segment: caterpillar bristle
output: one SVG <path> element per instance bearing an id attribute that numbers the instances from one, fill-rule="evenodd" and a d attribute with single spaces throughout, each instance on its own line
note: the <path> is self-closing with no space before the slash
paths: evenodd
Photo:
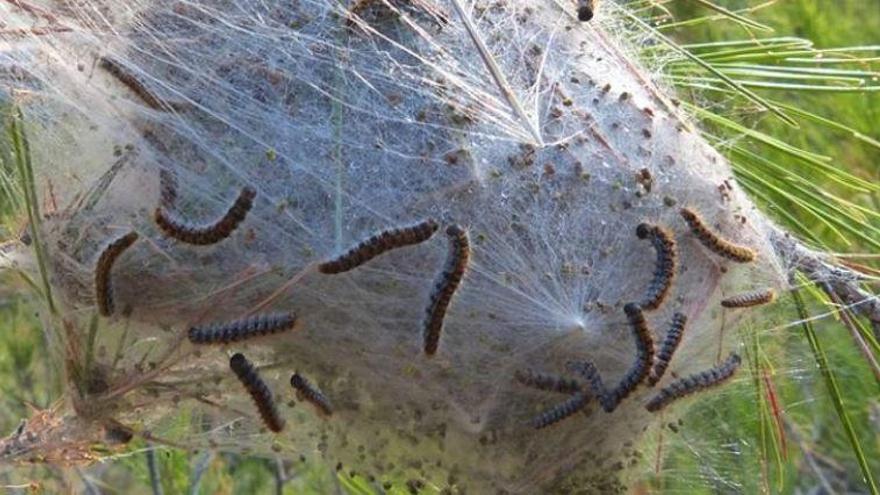
<path id="1" fill-rule="evenodd" d="M 245 356 L 240 353 L 236 353 L 230 359 L 230 368 L 236 375 L 250 395 L 257 408 L 259 413 L 268 429 L 276 433 L 282 431 L 285 425 L 285 420 L 280 416 L 275 403 L 273 395 L 267 384 L 262 380 L 253 364 L 247 360 Z"/>
<path id="2" fill-rule="evenodd" d="M 703 220 L 698 213 L 689 208 L 682 208 L 679 212 L 689 226 L 691 231 L 704 246 L 717 255 L 735 262 L 743 263 L 755 261 L 756 257 L 756 253 L 752 249 L 734 244 L 722 238 L 706 226 Z"/>
<path id="3" fill-rule="evenodd" d="M 581 392 L 575 392 L 565 401 L 549 409 L 532 419 L 531 424 L 535 429 L 542 429 L 558 423 L 567 418 L 584 409 L 589 401 L 589 397 Z"/>
<path id="4" fill-rule="evenodd" d="M 656 253 L 656 262 L 652 280 L 648 287 L 645 297 L 639 304 L 644 310 L 653 310 L 659 308 L 666 298 L 672 286 L 676 268 L 676 244 L 673 235 L 661 227 L 644 223 L 637 225 L 636 234 L 641 239 L 650 239 Z"/>
<path id="5" fill-rule="evenodd" d="M 655 358 L 653 367 L 647 380 L 647 384 L 652 387 L 663 377 L 676 350 L 681 341 L 687 321 L 687 316 L 681 313 L 675 313 L 671 324 L 661 345 L 660 349 Z"/>
<path id="6" fill-rule="evenodd" d="M 190 327 L 188 331 L 188 339 L 195 344 L 227 344 L 279 333 L 292 329 L 296 323 L 296 315 L 291 312 L 256 315 L 236 320 L 224 322 L 218 322 L 210 324 Z"/>
<path id="7" fill-rule="evenodd" d="M 530 369 L 515 371 L 515 377 L 518 382 L 526 386 L 540 390 L 562 393 L 574 393 L 582 390 L 582 385 L 576 380 L 555 375 L 540 372 Z"/>
<path id="8" fill-rule="evenodd" d="M 332 407 L 327 397 L 315 386 L 303 376 L 298 373 L 294 373 L 291 377 L 290 382 L 291 386 L 306 400 L 316 407 L 318 411 L 327 416 L 332 415 Z"/>
<path id="9" fill-rule="evenodd" d="M 721 301 L 721 305 L 726 308 L 746 308 L 770 303 L 774 301 L 776 296 L 775 291 L 771 288 L 766 288 L 732 296 Z"/>
<path id="10" fill-rule="evenodd" d="M 733 352 L 723 363 L 710 369 L 676 381 L 664 388 L 645 405 L 646 409 L 651 412 L 656 412 L 666 407 L 676 400 L 719 385 L 732 377 L 741 364 L 741 358 Z"/>
<path id="11" fill-rule="evenodd" d="M 246 186 L 241 191 L 233 204 L 220 219 L 210 225 L 193 225 L 175 217 L 162 206 L 155 210 L 155 221 L 162 231 L 171 237 L 185 243 L 196 245 L 208 245 L 216 243 L 229 237 L 239 224 L 243 222 L 252 207 L 256 192 L 252 187 Z"/>
<path id="12" fill-rule="evenodd" d="M 120 255 L 136 242 L 139 236 L 136 232 L 131 231 L 109 243 L 101 253 L 96 264 L 95 273 L 95 282 L 96 300 L 99 312 L 103 316 L 111 316 L 115 309 L 114 297 L 111 276 L 112 267 Z"/>
<path id="13" fill-rule="evenodd" d="M 424 351 L 426 355 L 433 356 L 437 351 L 446 313 L 454 295 L 464 276 L 469 262 L 470 254 L 470 244 L 468 234 L 461 226 L 452 225 L 447 228 L 446 233 L 449 238 L 449 251 L 444 269 L 436 283 L 428 305 L 424 331 Z"/>
<path id="14" fill-rule="evenodd" d="M 358 244 L 343 254 L 331 260 L 321 263 L 317 268 L 322 274 L 336 274 L 346 272 L 366 263 L 374 258 L 394 249 L 418 244 L 426 241 L 432 237 L 439 226 L 432 218 L 414 225 L 390 229 L 374 235 Z"/>

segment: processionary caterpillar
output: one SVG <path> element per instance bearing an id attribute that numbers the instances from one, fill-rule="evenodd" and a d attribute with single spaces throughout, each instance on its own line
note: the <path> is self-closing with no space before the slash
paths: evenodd
<path id="1" fill-rule="evenodd" d="M 155 220 L 158 226 L 169 236 L 185 243 L 196 245 L 208 245 L 216 243 L 230 236 L 240 223 L 244 221 L 253 204 L 257 192 L 252 187 L 246 186 L 241 191 L 234 203 L 220 219 L 213 223 L 206 225 L 193 225 L 175 217 L 162 207 L 157 208 L 155 212 Z"/>
<path id="2" fill-rule="evenodd" d="M 114 264 L 118 257 L 126 250 L 138 240 L 139 236 L 136 232 L 132 231 L 124 235 L 109 243 L 101 253 L 97 262 L 95 270 L 95 283 L 96 299 L 99 312 L 102 316 L 110 316 L 114 310 L 114 297 L 111 279 L 111 271 Z"/>
<path id="3" fill-rule="evenodd" d="M 194 326 L 189 328 L 188 335 L 190 342 L 197 344 L 227 344 L 267 335 L 280 333 L 294 328 L 296 317 L 291 311 L 283 313 L 273 313 L 257 315 L 232 321 L 212 323 L 208 325 Z"/>
<path id="4" fill-rule="evenodd" d="M 343 254 L 318 266 L 320 272 L 326 274 L 336 274 L 345 272 L 364 264 L 374 258 L 391 250 L 424 242 L 431 238 L 438 228 L 438 224 L 432 218 L 414 225 L 386 230 L 370 237 Z"/>
<path id="5" fill-rule="evenodd" d="M 731 378 L 741 364 L 741 358 L 733 352 L 725 362 L 713 368 L 676 381 L 664 388 L 646 404 L 646 410 L 653 412 L 659 411 L 678 399 L 718 385 Z"/>
<path id="6" fill-rule="evenodd" d="M 230 368 L 234 372 L 251 396 L 264 422 L 268 429 L 276 433 L 282 431 L 285 425 L 285 421 L 280 415 L 275 404 L 272 392 L 259 375 L 257 371 L 251 363 L 240 353 L 235 353 L 230 360 Z"/>
<path id="7" fill-rule="evenodd" d="M 446 233 L 450 240 L 450 247 L 445 268 L 437 282 L 430 297 L 424 331 L 424 352 L 429 356 L 434 355 L 437 350 L 446 312 L 457 289 L 463 278 L 469 262 L 470 254 L 470 246 L 468 234 L 461 226 L 452 225 L 447 228 Z"/>
<path id="8" fill-rule="evenodd" d="M 717 234 L 708 228 L 698 213 L 688 208 L 682 208 L 679 212 L 689 226 L 692 232 L 705 247 L 716 254 L 732 261 L 743 263 L 754 261 L 756 257 L 756 253 L 752 249 L 734 244 L 728 241 L 723 239 Z"/>

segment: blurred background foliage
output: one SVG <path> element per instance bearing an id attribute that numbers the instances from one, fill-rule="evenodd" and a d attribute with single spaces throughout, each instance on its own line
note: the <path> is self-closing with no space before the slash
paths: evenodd
<path id="1" fill-rule="evenodd" d="M 739 180 L 771 216 L 813 244 L 840 253 L 880 253 L 880 221 L 877 213 L 880 178 L 880 13 L 880 0 L 780 0 L 776 2 L 735 0 L 634 0 L 625 3 L 645 24 L 672 39 L 797 122 L 797 128 L 761 108 L 753 99 L 743 98 L 716 74 L 655 43 L 638 47 L 647 61 L 660 65 L 659 79 L 678 88 L 683 108 L 699 118 L 707 136 L 732 160 Z M 646 440 L 643 481 L 632 484 L 634 491 L 653 493 L 877 493 L 869 473 L 880 473 L 880 385 L 838 319 L 826 318 L 809 323 L 797 322 L 802 316 L 827 312 L 820 294 L 802 289 L 803 303 L 789 298 L 768 321 L 743 333 L 751 379 L 735 385 L 735 392 L 699 401 L 680 423 L 670 423 Z M 89 493 L 370 493 L 370 481 L 316 459 L 264 459 L 209 452 L 190 454 L 134 440 L 123 454 L 114 453 L 89 470 L 61 469 L 43 465 L 0 471 L 0 486 L 14 492 L 83 490 Z M 63 395 L 59 369 L 45 357 L 50 354 L 33 303 L 24 295 L 34 283 L 16 273 L 2 272 L 0 284 L 0 432 L 12 432 L 33 408 L 48 408 Z M 0 240 L 21 236 L 24 222 L 8 181 L 0 183 Z M 4 177 L 13 177 L 15 160 L 8 139 L 0 139 L 0 166 Z M 866 271 L 880 268 L 870 256 L 856 260 Z M 857 47 L 843 52 L 815 52 L 814 48 Z M 415 491 L 405 484 L 391 488 L 389 494 Z M 730 11 L 749 16 L 749 24 L 731 17 Z"/>

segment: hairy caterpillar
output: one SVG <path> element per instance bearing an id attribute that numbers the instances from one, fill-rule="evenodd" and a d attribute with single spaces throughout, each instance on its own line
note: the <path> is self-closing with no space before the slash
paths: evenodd
<path id="1" fill-rule="evenodd" d="M 653 226 L 646 223 L 640 223 L 635 231 L 640 239 L 650 239 L 657 256 L 653 277 L 646 294 L 640 305 L 643 309 L 650 310 L 657 309 L 664 301 L 672 285 L 676 267 L 676 245 L 673 236 L 667 231 L 657 226 Z"/>
<path id="2" fill-rule="evenodd" d="M 252 363 L 248 361 L 244 355 L 240 353 L 236 353 L 230 358 L 229 367 L 233 371 L 251 396 L 264 422 L 268 429 L 276 433 L 282 431 L 285 425 L 285 421 L 280 415 L 275 404 L 272 392 L 259 375 Z"/>
<path id="3" fill-rule="evenodd" d="M 692 232 L 705 247 L 716 254 L 732 261 L 743 263 L 754 261 L 756 257 L 756 253 L 752 249 L 734 244 L 723 239 L 707 227 L 699 214 L 688 208 L 682 208 L 679 212 L 689 226 Z"/>
<path id="4" fill-rule="evenodd" d="M 297 372 L 292 375 L 290 379 L 291 386 L 304 398 L 311 403 L 322 413 L 327 416 L 332 415 L 332 407 L 327 397 L 315 386 L 308 380 Z"/>
<path id="5" fill-rule="evenodd" d="M 581 392 L 575 392 L 569 399 L 551 408 L 532 419 L 531 424 L 535 429 L 542 429 L 557 423 L 584 409 L 589 401 L 589 397 Z"/>
<path id="6" fill-rule="evenodd" d="M 515 371 L 515 377 L 518 382 L 524 385 L 540 390 L 564 393 L 574 393 L 581 390 L 582 385 L 576 380 L 560 376 L 543 373 L 530 369 Z"/>
<path id="7" fill-rule="evenodd" d="M 171 209 L 176 205 L 178 185 L 176 178 L 168 169 L 162 168 L 159 173 L 160 195 L 160 205 L 166 209 Z"/>
<path id="8" fill-rule="evenodd" d="M 363 264 L 384 253 L 394 249 L 421 243 L 431 238 L 438 228 L 438 224 L 431 218 L 414 225 L 386 230 L 361 242 L 353 248 L 341 255 L 318 266 L 320 272 L 326 274 L 336 274 L 346 272 Z"/>
<path id="9" fill-rule="evenodd" d="M 771 288 L 767 288 L 765 289 L 757 290 L 732 296 L 721 301 L 721 305 L 726 308 L 746 308 L 769 303 L 775 300 L 775 291 Z"/>
<path id="10" fill-rule="evenodd" d="M 102 252 L 97 262 L 95 270 L 95 283 L 96 299 L 99 312 L 102 316 L 110 316 L 114 310 L 114 299 L 111 281 L 111 273 L 112 267 L 118 257 L 126 250 L 138 240 L 139 236 L 136 232 L 132 231 L 108 244 Z"/>
<path id="11" fill-rule="evenodd" d="M 653 367 L 647 380 L 648 386 L 653 386 L 663 377 L 671 359 L 682 338 L 687 321 L 686 315 L 679 313 L 675 313 L 671 325 L 667 332 L 663 342 L 656 356 Z"/>
<path id="12" fill-rule="evenodd" d="M 253 204 L 257 191 L 248 185 L 242 189 L 234 203 L 220 219 L 210 225 L 192 225 L 173 217 L 162 207 L 155 209 L 155 220 L 158 226 L 169 236 L 185 243 L 196 245 L 208 245 L 216 243 L 228 237 L 246 217 Z"/>
<path id="13" fill-rule="evenodd" d="M 736 353 L 731 353 L 727 360 L 714 368 L 698 373 L 676 381 L 664 388 L 646 404 L 646 410 L 653 412 L 659 411 L 678 399 L 718 385 L 733 376 L 741 363 L 741 359 Z"/>
<path id="14" fill-rule="evenodd" d="M 285 313 L 273 313 L 258 315 L 227 322 L 214 323 L 209 325 L 195 326 L 189 328 L 188 335 L 190 342 L 197 344 L 226 344 L 282 332 L 292 329 L 296 322 L 296 315 L 290 311 Z"/>
<path id="15" fill-rule="evenodd" d="M 577 11 L 578 15 L 578 20 L 582 22 L 587 22 L 591 20 L 594 16 L 598 2 L 598 0 L 578 0 L 578 7 Z"/>
<path id="16" fill-rule="evenodd" d="M 591 362 L 576 363 L 571 366 L 586 379 L 603 408 L 608 413 L 613 412 L 622 401 L 628 397 L 637 386 L 645 380 L 649 373 L 654 359 L 655 350 L 652 333 L 639 306 L 634 303 L 628 303 L 623 307 L 629 321 L 636 343 L 636 358 L 633 364 L 615 388 L 609 390 L 605 386 L 600 374 Z"/>
<path id="17" fill-rule="evenodd" d="M 101 67 L 127 87 L 141 99 L 146 105 L 155 110 L 166 111 L 172 109 L 172 106 L 165 102 L 148 89 L 138 77 L 131 71 L 112 57 L 104 56 L 100 58 L 99 65 Z"/>
<path id="18" fill-rule="evenodd" d="M 446 266 L 436 284 L 430 298 L 430 302 L 428 306 L 424 332 L 424 353 L 430 356 L 436 353 L 438 346 L 446 312 L 467 268 L 470 256 L 470 246 L 467 232 L 461 227 L 457 225 L 450 225 L 445 232 L 450 239 L 450 249 L 447 257 Z"/>

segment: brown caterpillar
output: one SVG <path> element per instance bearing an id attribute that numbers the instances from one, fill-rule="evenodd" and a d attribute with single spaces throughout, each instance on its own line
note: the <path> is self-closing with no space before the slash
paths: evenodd
<path id="1" fill-rule="evenodd" d="M 775 291 L 771 288 L 767 288 L 765 289 L 757 290 L 732 296 L 721 301 L 721 305 L 726 308 L 746 308 L 769 303 L 775 300 Z"/>
<path id="2" fill-rule="evenodd" d="M 661 410 L 677 399 L 684 397 L 721 384 L 732 376 L 741 364 L 741 358 L 732 352 L 725 362 L 713 368 L 676 381 L 664 388 L 646 404 L 646 410 L 653 412 Z"/>
<path id="3" fill-rule="evenodd" d="M 576 392 L 567 400 L 551 408 L 532 419 L 531 424 L 535 429 L 542 429 L 557 423 L 584 409 L 590 398 L 581 392 Z"/>
<path id="4" fill-rule="evenodd" d="M 111 273 L 112 267 L 118 257 L 126 250 L 138 240 L 139 236 L 136 232 L 132 231 L 124 235 L 109 243 L 101 253 L 97 262 L 95 270 L 95 283 L 96 299 L 99 312 L 102 316 L 110 316 L 114 310 L 114 298 L 111 280 Z"/>
<path id="5" fill-rule="evenodd" d="M 185 243 L 196 245 L 208 245 L 216 243 L 230 236 L 240 223 L 244 221 L 253 204 L 257 192 L 252 187 L 246 186 L 241 191 L 234 203 L 220 220 L 208 225 L 193 225 L 174 217 L 162 207 L 155 209 L 155 222 L 169 236 Z"/>
<path id="6" fill-rule="evenodd" d="M 671 359 L 682 338 L 687 321 L 686 315 L 679 313 L 675 313 L 671 324 L 658 353 L 654 361 L 653 367 L 647 380 L 647 384 L 652 387 L 663 377 Z"/>
<path id="7" fill-rule="evenodd" d="M 280 333 L 294 328 L 296 317 L 291 311 L 284 313 L 273 313 L 258 315 L 227 322 L 215 323 L 208 325 L 190 327 L 188 331 L 189 341 L 195 344 L 227 344 L 267 335 Z"/>
<path id="8" fill-rule="evenodd" d="M 130 70 L 118 61 L 110 57 L 104 56 L 100 58 L 99 66 L 105 70 L 127 87 L 134 93 L 149 107 L 161 111 L 167 111 L 174 108 L 157 96 L 143 84 L 143 82 Z"/>
<path id="9" fill-rule="evenodd" d="M 327 416 L 332 415 L 332 408 L 328 399 L 320 390 L 304 377 L 297 372 L 292 375 L 290 381 L 291 386 L 304 398 L 311 403 L 322 413 Z"/>
<path id="10" fill-rule="evenodd" d="M 321 273 L 328 274 L 336 274 L 345 272 L 359 266 L 384 253 L 394 249 L 421 243 L 431 238 L 438 228 L 438 224 L 431 218 L 415 225 L 387 230 L 373 236 L 361 242 L 353 248 L 338 257 L 320 264 L 318 268 Z"/>
<path id="11" fill-rule="evenodd" d="M 446 312 L 457 289 L 463 278 L 469 262 L 470 254 L 470 247 L 468 234 L 461 226 L 452 225 L 447 228 L 446 233 L 450 240 L 450 247 L 446 262 L 446 266 L 438 280 L 430 297 L 424 331 L 424 352 L 429 356 L 434 355 L 437 350 Z"/>
<path id="12" fill-rule="evenodd" d="M 578 0 L 578 7 L 577 11 L 578 15 L 578 20 L 582 22 L 587 22 L 591 20 L 594 16 L 598 2 L 598 0 Z"/>
<path id="13" fill-rule="evenodd" d="M 637 225 L 636 234 L 641 239 L 650 239 L 657 256 L 652 280 L 648 287 L 645 297 L 639 304 L 644 310 L 653 310 L 659 308 L 665 299 L 672 285 L 676 267 L 676 244 L 672 235 L 665 229 L 645 223 Z"/>
<path id="14" fill-rule="evenodd" d="M 285 425 L 285 421 L 280 415 L 275 404 L 272 392 L 259 375 L 253 364 L 246 359 L 244 355 L 240 353 L 236 353 L 231 358 L 229 364 L 231 369 L 236 375 L 251 396 L 264 422 L 268 429 L 276 433 L 282 431 Z"/>
<path id="15" fill-rule="evenodd" d="M 706 248 L 718 255 L 722 257 L 736 262 L 743 263 L 754 261 L 756 257 L 756 253 L 749 248 L 737 245 L 723 239 L 707 227 L 700 216 L 694 211 L 688 208 L 682 208 L 679 212 L 689 226 L 691 231 Z"/>
<path id="16" fill-rule="evenodd" d="M 538 372 L 531 369 L 515 371 L 515 377 L 517 381 L 526 386 L 540 390 L 562 393 L 576 393 L 582 389 L 581 384 L 576 380 L 555 375 Z"/>
<path id="17" fill-rule="evenodd" d="M 160 193 L 160 205 L 164 208 L 169 210 L 174 208 L 177 198 L 177 193 L 178 187 L 176 177 L 166 169 L 162 168 L 159 173 Z"/>

